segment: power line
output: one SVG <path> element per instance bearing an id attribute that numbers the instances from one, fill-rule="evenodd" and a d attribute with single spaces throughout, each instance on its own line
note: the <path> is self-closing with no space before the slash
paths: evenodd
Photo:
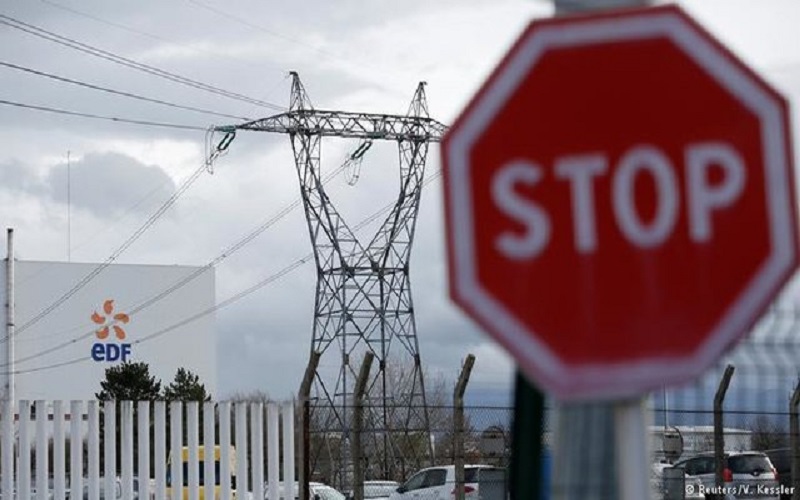
<path id="1" fill-rule="evenodd" d="M 0 14 L 0 23 L 32 35 L 85 53 L 115 63 L 197 89 L 221 96 L 279 111 L 285 111 L 284 107 L 223 89 L 195 80 L 126 58 L 113 53 L 43 29 L 16 19 L 6 15 Z"/>
<path id="2" fill-rule="evenodd" d="M 95 119 L 121 123 L 159 127 L 187 130 L 205 131 L 208 128 L 198 126 L 133 119 L 94 114 L 44 106 L 35 105 L 0 99 L 0 105 L 4 105 L 45 112 L 84 118 Z"/>
<path id="3" fill-rule="evenodd" d="M 225 249 L 221 254 L 205 265 L 197 269 L 192 273 L 171 285 L 154 296 L 141 303 L 128 312 L 130 317 L 160 301 L 199 277 L 250 243 L 258 236 L 291 212 L 300 205 L 301 199 L 299 198 L 287 205 L 276 214 L 270 217 L 252 231 L 232 245 Z M 34 354 L 15 360 L 16 363 L 22 363 L 62 349 L 91 336 L 95 332 L 93 328 L 71 339 Z M 325 184 L 341 173 L 347 166 L 342 165 L 326 175 L 322 182 Z M 67 331 L 72 331 L 83 326 L 78 326 Z M 6 338 L 0 339 L 0 344 L 8 339 Z M 0 363 L 0 367 L 9 365 Z"/>
<path id="4" fill-rule="evenodd" d="M 312 253 L 295 261 L 273 274 L 223 301 L 171 325 L 132 342 L 133 346 L 152 340 L 193 322 L 218 310 L 231 305 L 254 292 L 274 282 L 298 268 L 314 257 Z M 72 360 L 30 369 L 0 372 L 4 374 L 20 374 L 47 370 L 86 361 L 90 358 L 80 357 Z M 16 364 L 40 357 L 77 342 L 92 335 L 95 331 L 91 331 L 66 343 L 55 346 L 39 353 L 17 360 Z M 8 363 L 2 363 L 0 367 L 8 366 Z"/>
<path id="5" fill-rule="evenodd" d="M 238 16 L 233 15 L 228 12 L 218 9 L 199 0 L 186 0 L 191 4 L 208 11 L 228 20 L 251 28 L 269 35 L 304 47 L 321 55 L 347 63 L 363 67 L 364 64 L 349 60 L 335 53 L 326 50 L 317 46 L 307 43 L 302 40 L 282 34 Z M 406 95 L 398 89 L 392 88 L 388 88 L 382 85 L 380 86 L 384 88 L 390 90 L 394 93 Z M 387 69 L 382 69 L 381 72 L 385 73 Z"/>
<path id="6" fill-rule="evenodd" d="M 49 79 L 111 94 L 179 109 L 191 111 L 215 116 L 240 120 L 250 120 L 250 118 L 232 115 L 190 106 L 182 105 L 129 92 L 116 90 L 61 76 L 3 61 L 0 61 L 1 66 L 39 76 L 44 77 Z"/>
<path id="7" fill-rule="evenodd" d="M 98 235 L 105 233 L 118 226 L 118 223 L 129 216 L 139 207 L 164 188 L 167 184 L 171 184 L 171 181 L 165 181 L 158 185 L 132 204 L 119 216 L 115 218 L 103 228 L 97 231 L 80 243 L 71 247 L 71 250 L 76 250 L 85 246 L 90 243 L 93 243 Z M 29 281 L 42 273 L 56 264 L 56 262 L 51 262 L 35 272 L 25 276 L 26 277 L 16 282 L 20 285 Z M 63 331 L 58 331 L 47 335 L 46 337 L 62 335 Z M 68 330 L 69 332 L 79 327 Z"/>
<path id="8" fill-rule="evenodd" d="M 336 54 L 331 53 L 320 48 L 306 43 L 301 40 L 287 36 L 251 22 L 247 20 L 211 6 L 198 0 L 188 0 L 186 1 L 226 19 L 251 28 L 268 34 L 274 37 L 296 44 L 300 45 L 326 56 L 334 58 L 339 58 Z"/>
<path id="9" fill-rule="evenodd" d="M 207 54 L 221 59 L 232 60 L 249 67 L 263 69 L 261 64 L 257 65 L 242 58 L 233 55 L 206 49 L 203 49 L 171 40 L 149 32 L 103 18 L 84 11 L 69 7 L 51 0 L 40 0 L 41 2 L 50 6 L 70 13 L 74 15 L 89 19 L 98 23 L 164 43 L 181 47 L 191 52 Z"/>
<path id="10" fill-rule="evenodd" d="M 15 335 L 20 334 L 59 307 L 110 265 L 159 219 L 200 176 L 208 168 L 205 161 L 193 174 L 189 176 L 171 196 L 121 245 L 116 249 L 106 261 L 96 267 L 75 284 L 72 288 L 17 329 Z M 1 343 L 8 341 L 8 335 L 0 339 Z"/>
<path id="11" fill-rule="evenodd" d="M 131 28 L 127 26 L 107 20 L 97 16 L 67 6 L 59 3 L 48 0 L 40 0 L 41 2 L 50 6 L 72 14 L 87 18 L 106 25 L 132 33 L 150 38 L 161 42 L 170 43 L 175 43 L 159 36 L 143 31 Z"/>
<path id="12" fill-rule="evenodd" d="M 313 258 L 315 254 L 311 252 L 258 282 L 215 305 L 192 315 L 162 329 L 147 335 L 133 342 L 134 346 L 159 337 L 230 305 L 276 281 L 300 267 Z M 94 329 L 82 335 L 66 342 L 15 361 L 17 364 L 35 359 L 72 345 L 94 334 Z M 362 229 L 382 215 L 388 212 L 394 207 L 396 203 L 389 203 L 353 227 L 356 231 Z M 65 362 L 24 370 L 15 370 L 14 374 L 26 373 L 51 369 L 86 361 L 89 358 L 81 357 Z M 423 181 L 423 187 L 441 176 L 441 171 L 438 171 Z M 7 367 L 9 363 L 0 363 L 0 367 Z M 8 370 L 0 374 L 9 374 Z M 140 312 L 143 307 L 138 309 Z"/>

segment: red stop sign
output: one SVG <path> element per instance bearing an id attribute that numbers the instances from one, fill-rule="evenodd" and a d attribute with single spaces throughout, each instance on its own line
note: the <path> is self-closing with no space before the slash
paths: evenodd
<path id="1" fill-rule="evenodd" d="M 443 154 L 450 289 L 452 299 L 505 346 L 532 380 L 552 394 L 563 399 L 624 397 L 699 376 L 748 330 L 797 266 L 797 240 L 787 105 L 779 95 L 677 7 L 669 6 L 620 13 L 532 22 L 443 139 Z"/>

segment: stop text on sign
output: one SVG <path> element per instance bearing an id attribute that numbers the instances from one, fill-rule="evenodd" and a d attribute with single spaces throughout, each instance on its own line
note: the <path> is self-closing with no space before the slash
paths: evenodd
<path id="1" fill-rule="evenodd" d="M 703 244 L 713 237 L 713 213 L 734 205 L 743 193 L 746 181 L 746 169 L 742 157 L 732 145 L 724 142 L 700 142 L 688 144 L 683 150 L 683 165 L 675 166 L 663 150 L 648 144 L 636 144 L 621 155 L 612 168 L 609 156 L 603 153 L 588 153 L 556 157 L 550 170 L 530 160 L 512 160 L 497 170 L 491 180 L 491 197 L 498 210 L 521 225 L 525 231 L 503 231 L 494 241 L 496 249 L 507 258 L 513 260 L 527 260 L 535 258 L 546 249 L 551 239 L 552 226 L 550 217 L 545 207 L 519 192 L 520 187 L 532 187 L 544 180 L 548 172 L 559 182 L 566 182 L 569 186 L 573 225 L 573 237 L 576 253 L 593 254 L 598 247 L 595 180 L 602 176 L 611 176 L 611 203 L 614 219 L 622 235 L 635 247 L 645 249 L 660 246 L 673 234 L 680 212 L 681 190 L 685 193 L 689 235 L 692 241 Z M 646 221 L 637 210 L 635 185 L 638 179 L 645 176 L 651 179 L 655 188 L 655 214 Z M 712 182 L 712 168 L 721 170 L 722 178 Z M 685 184 L 681 186 L 676 172 L 683 167 Z"/>

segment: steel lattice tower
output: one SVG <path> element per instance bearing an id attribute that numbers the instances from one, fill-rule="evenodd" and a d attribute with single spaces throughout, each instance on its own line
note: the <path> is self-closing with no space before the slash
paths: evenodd
<path id="1" fill-rule="evenodd" d="M 441 141 L 446 126 L 429 117 L 423 82 L 418 85 L 406 115 L 392 115 L 315 110 L 297 74 L 293 72 L 290 107 L 288 112 L 221 130 L 236 129 L 286 133 L 290 136 L 317 272 L 316 296 L 311 350 L 320 353 L 320 364 L 333 359 L 340 367 L 335 380 L 326 380 L 318 369 L 315 377 L 316 421 L 339 436 L 339 443 L 327 451 L 342 464 L 332 481 L 340 486 L 346 484 L 349 459 L 348 432 L 350 420 L 353 389 L 361 358 L 368 349 L 374 354 L 377 368 L 372 370 L 367 392 L 370 433 L 363 441 L 381 452 L 383 464 L 369 464 L 372 473 L 390 477 L 404 475 L 406 471 L 428 464 L 432 454 L 424 384 L 410 287 L 409 264 L 429 142 Z M 362 244 L 331 202 L 325 191 L 320 170 L 322 137 L 356 138 L 365 141 L 388 140 L 398 142 L 401 185 L 396 202 L 376 233 L 366 245 Z M 389 386 L 398 383 L 397 376 L 386 378 L 390 359 L 411 370 L 404 372 L 399 388 Z"/>

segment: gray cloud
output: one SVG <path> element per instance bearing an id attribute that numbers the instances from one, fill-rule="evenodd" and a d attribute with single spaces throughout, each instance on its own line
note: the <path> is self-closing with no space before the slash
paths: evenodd
<path id="1" fill-rule="evenodd" d="M 91 153 L 77 161 L 71 162 L 69 167 L 65 164 L 58 165 L 50 171 L 45 181 L 49 194 L 55 201 L 66 204 L 67 200 L 67 183 L 69 178 L 71 203 L 73 207 L 85 209 L 100 217 L 113 216 L 139 208 L 136 204 L 155 192 L 172 192 L 175 188 L 173 181 L 160 167 L 145 165 L 133 158 L 119 153 Z"/>
<path id="2" fill-rule="evenodd" d="M 253 28 L 187 2 L 74 0 L 54 1 L 116 24 L 103 23 L 42 2 L 7 2 L 6 14 L 100 48 L 228 90 L 287 106 L 289 94 L 288 70 L 298 70 L 314 104 L 319 108 L 404 113 L 417 81 L 426 79 L 432 117 L 450 123 L 526 22 L 550 8 L 547 2 L 525 0 L 409 1 L 401 3 L 345 1 L 271 2 L 243 0 L 226 5 L 218 0 L 203 2 L 261 27 Z M 67 225 L 60 210 L 66 200 L 66 165 L 57 164 L 67 151 L 118 151 L 111 154 L 88 154 L 71 165 L 74 242 L 94 241 L 79 256 L 100 262 L 140 225 L 141 219 L 108 217 L 133 208 L 145 215 L 175 187 L 161 167 L 168 167 L 171 174 L 199 164 L 199 156 L 176 157 L 173 147 L 150 155 L 149 146 L 160 141 L 195 145 L 200 152 L 204 132 L 96 121 L 3 106 L 0 133 L 4 145 L 0 157 L 0 213 L 20 229 L 20 252 L 33 259 L 61 258 L 56 249 Z M 240 133 L 213 176 L 204 176 L 123 258 L 130 262 L 203 264 L 299 196 L 290 145 L 285 136 Z M 295 391 L 307 359 L 311 337 L 314 291 L 313 263 L 217 314 L 220 396 L 260 388 L 279 398 Z M 441 183 L 433 182 L 424 192 L 412 260 L 412 285 L 422 359 L 435 372 L 452 379 L 467 352 L 479 355 L 472 381 L 489 385 L 508 379 L 509 359 L 490 347 L 493 342 L 448 301 L 444 258 Z M 239 116 L 263 117 L 276 111 L 206 93 L 104 61 L 9 28 L 0 31 L 0 59 L 90 83 Z M 3 99 L 103 115 L 202 126 L 236 121 L 108 95 L 3 68 Z M 749 60 L 794 61 L 797 51 L 791 43 L 798 17 L 794 0 L 779 0 L 768 6 L 686 0 L 712 29 L 741 42 L 735 47 Z M 217 268 L 217 300 L 222 301 L 311 251 L 301 207 Z M 354 225 L 392 199 L 397 187 L 396 146 L 375 146 L 364 162 L 360 183 L 351 189 L 340 178 L 331 183 L 329 195 L 349 224 Z M 323 172 L 331 172 L 350 150 L 326 139 L 323 148 Z M 95 215 L 113 230 L 96 239 Z M 438 146 L 429 153 L 429 175 L 438 167 Z M 753 23 L 749 16 L 756 11 L 776 19 Z M 789 72 L 782 74 L 785 88 L 797 94 Z M 137 202 L 161 185 L 161 192 L 137 208 Z M 744 27 L 751 36 L 738 37 Z"/>
<path id="3" fill-rule="evenodd" d="M 0 163 L 0 189 L 12 193 L 25 193 L 34 195 L 41 194 L 43 190 L 43 185 L 33 168 L 17 160 L 9 160 L 4 162 Z"/>

